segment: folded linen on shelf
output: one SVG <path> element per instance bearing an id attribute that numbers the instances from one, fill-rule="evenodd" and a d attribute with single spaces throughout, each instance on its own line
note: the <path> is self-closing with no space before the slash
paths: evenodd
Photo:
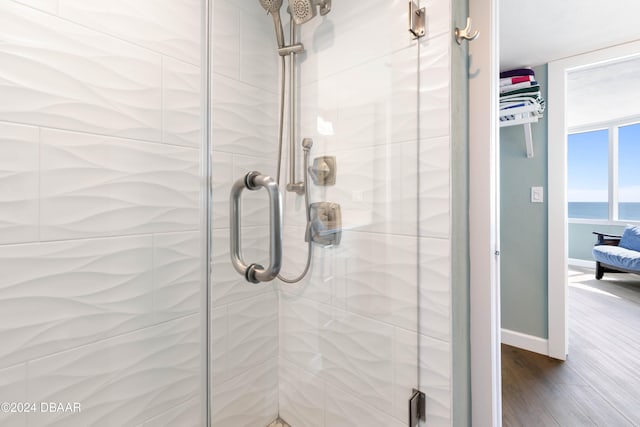
<path id="1" fill-rule="evenodd" d="M 522 123 L 523 120 L 528 121 L 535 121 L 543 115 L 546 106 L 545 101 L 542 96 L 540 86 L 536 80 L 534 71 L 529 68 L 520 68 L 522 69 L 510 70 L 500 73 L 500 121 L 514 121 L 514 123 Z"/>
<path id="2" fill-rule="evenodd" d="M 530 81 L 529 81 L 512 84 L 508 85 L 500 86 L 500 92 L 501 94 L 515 90 L 536 86 L 540 87 L 539 86 L 538 82 L 534 80 Z"/>
<path id="3" fill-rule="evenodd" d="M 536 80 L 534 75 L 527 75 L 525 76 L 517 76 L 504 78 L 500 78 L 499 82 L 501 87 L 519 83 L 527 82 Z"/>
<path id="4" fill-rule="evenodd" d="M 506 78 L 520 76 L 535 76 L 535 73 L 533 69 L 529 68 L 519 68 L 521 69 L 517 69 L 505 71 L 500 73 L 500 78 Z"/>

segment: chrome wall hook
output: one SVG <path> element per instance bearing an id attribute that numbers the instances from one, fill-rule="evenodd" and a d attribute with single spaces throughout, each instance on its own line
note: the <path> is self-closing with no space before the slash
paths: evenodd
<path id="1" fill-rule="evenodd" d="M 479 31 L 477 30 L 470 32 L 471 26 L 471 18 L 467 17 L 465 29 L 461 29 L 456 27 L 455 30 L 455 38 L 457 43 L 461 46 L 462 40 L 474 41 L 479 35 Z"/>

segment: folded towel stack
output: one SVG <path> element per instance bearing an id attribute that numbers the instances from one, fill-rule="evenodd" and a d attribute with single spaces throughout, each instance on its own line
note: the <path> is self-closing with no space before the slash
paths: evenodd
<path id="1" fill-rule="evenodd" d="M 525 111 L 531 115 L 540 118 L 545 110 L 545 101 L 541 95 L 540 86 L 536 80 L 534 71 L 529 68 L 524 68 L 507 71 L 500 73 L 500 120 L 503 121 L 515 120 Z M 509 114 L 511 109 L 515 114 Z"/>

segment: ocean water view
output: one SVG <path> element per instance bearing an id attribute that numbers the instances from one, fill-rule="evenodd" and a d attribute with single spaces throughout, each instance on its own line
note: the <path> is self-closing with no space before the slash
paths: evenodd
<path id="1" fill-rule="evenodd" d="M 589 219 L 608 220 L 608 202 L 568 202 L 568 217 L 576 219 Z M 618 219 L 622 221 L 626 220 L 633 221 L 640 221 L 640 203 L 619 203 Z"/>

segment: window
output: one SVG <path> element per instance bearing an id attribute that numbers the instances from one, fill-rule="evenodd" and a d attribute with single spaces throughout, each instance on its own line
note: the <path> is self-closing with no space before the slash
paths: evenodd
<path id="1" fill-rule="evenodd" d="M 613 124 L 607 128 L 569 134 L 568 139 L 567 165 L 568 183 L 568 216 L 572 219 L 587 219 L 615 221 L 640 221 L 640 169 L 638 165 L 640 158 L 640 123 L 628 125 Z"/>
<path id="2" fill-rule="evenodd" d="M 625 220 L 640 221 L 640 124 L 632 124 L 634 125 L 624 126 L 619 128 L 618 141 L 618 215 L 620 220 Z"/>
<path id="3" fill-rule="evenodd" d="M 598 219 L 605 220 L 609 218 L 608 182 L 609 177 L 607 165 L 609 146 L 609 129 L 570 134 L 568 140 L 568 151 L 567 155 L 568 163 L 568 218 L 591 219 Z"/>

